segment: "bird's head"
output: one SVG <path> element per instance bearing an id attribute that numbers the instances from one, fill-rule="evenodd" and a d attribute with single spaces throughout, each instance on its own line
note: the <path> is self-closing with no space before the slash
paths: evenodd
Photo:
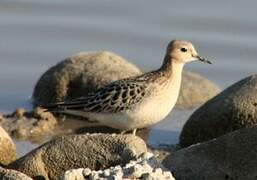
<path id="1" fill-rule="evenodd" d="M 212 63 L 208 60 L 200 56 L 196 50 L 195 49 L 192 43 L 187 41 L 181 40 L 172 40 L 167 47 L 167 50 L 166 55 L 168 55 L 170 59 L 179 63 L 185 63 L 193 61 L 200 61 L 202 62 L 211 64 Z"/>

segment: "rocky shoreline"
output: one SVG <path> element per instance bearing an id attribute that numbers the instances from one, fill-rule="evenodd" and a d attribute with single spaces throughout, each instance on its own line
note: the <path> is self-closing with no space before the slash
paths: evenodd
<path id="1" fill-rule="evenodd" d="M 184 73 L 180 96 L 178 101 L 177 108 L 190 108 L 200 106 L 191 116 L 186 123 L 181 133 L 178 148 L 174 149 L 153 149 L 147 145 L 149 129 L 138 130 L 137 136 L 130 134 L 121 135 L 118 130 L 105 127 L 99 127 L 92 123 L 87 124 L 75 117 L 58 116 L 49 112 L 46 112 L 36 105 L 74 98 L 83 95 L 81 92 L 89 93 L 93 89 L 115 80 L 135 75 L 142 74 L 141 70 L 121 57 L 111 52 L 80 53 L 64 60 L 44 73 L 36 85 L 33 95 L 35 107 L 30 113 L 21 107 L 11 114 L 0 114 L 0 179 L 61 179 L 66 180 L 103 179 L 164 179 L 171 180 L 194 179 L 198 180 L 205 179 L 247 179 L 256 179 L 257 174 L 256 166 L 257 160 L 255 155 L 257 151 L 257 130 L 255 126 L 257 122 L 257 98 L 256 94 L 257 84 L 257 75 L 249 76 L 221 92 L 213 83 L 197 74 L 190 72 Z M 16 139 L 32 141 L 43 144 L 17 160 L 16 149 L 11 137 Z M 203 88 L 205 93 L 201 93 Z M 65 122 L 69 124 L 64 126 Z"/>

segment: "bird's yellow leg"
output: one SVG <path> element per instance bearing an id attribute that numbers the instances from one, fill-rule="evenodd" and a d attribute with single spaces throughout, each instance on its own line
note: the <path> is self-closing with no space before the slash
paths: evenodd
<path id="1" fill-rule="evenodd" d="M 121 131 L 121 133 L 119 134 L 123 135 L 128 131 L 123 130 L 125 131 Z"/>
<path id="2" fill-rule="evenodd" d="M 137 129 L 133 129 L 132 134 L 136 136 L 136 133 Z"/>

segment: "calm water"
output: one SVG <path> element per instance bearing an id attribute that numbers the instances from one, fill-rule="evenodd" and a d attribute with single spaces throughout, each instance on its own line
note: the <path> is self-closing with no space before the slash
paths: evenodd
<path id="1" fill-rule="evenodd" d="M 167 43 L 174 38 L 186 39 L 194 42 L 202 55 L 212 60 L 214 65 L 210 66 L 197 63 L 189 64 L 186 68 L 195 71 L 212 80 L 223 89 L 238 80 L 257 72 L 257 1 L 236 0 L 217 0 L 213 1 L 199 0 L 193 2 L 184 0 L 175 1 L 163 0 L 159 1 L 153 0 L 132 0 L 128 1 L 112 0 L 72 0 L 0 0 L 0 81 L 1 85 L 0 92 L 0 112 L 11 112 L 17 107 L 29 107 L 29 101 L 34 85 L 44 71 L 64 58 L 80 51 L 111 50 L 129 59 L 135 64 L 146 70 L 157 68 L 161 63 Z M 151 134 L 150 144 L 155 145 L 161 143 L 177 143 L 179 132 L 185 121 L 193 110 L 177 111 L 172 114 L 164 121 L 154 127 Z M 19 153 L 23 154 L 34 145 L 18 142 Z"/>

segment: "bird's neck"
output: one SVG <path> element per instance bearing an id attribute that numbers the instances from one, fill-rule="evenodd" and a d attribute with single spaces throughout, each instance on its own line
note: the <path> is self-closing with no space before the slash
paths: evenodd
<path id="1" fill-rule="evenodd" d="M 172 59 L 170 56 L 166 55 L 163 63 L 160 69 L 159 70 L 165 77 L 170 79 L 174 79 L 174 80 L 178 78 L 179 79 L 181 79 L 182 72 L 184 65 L 184 63 L 182 63 L 176 60 L 177 59 Z"/>

